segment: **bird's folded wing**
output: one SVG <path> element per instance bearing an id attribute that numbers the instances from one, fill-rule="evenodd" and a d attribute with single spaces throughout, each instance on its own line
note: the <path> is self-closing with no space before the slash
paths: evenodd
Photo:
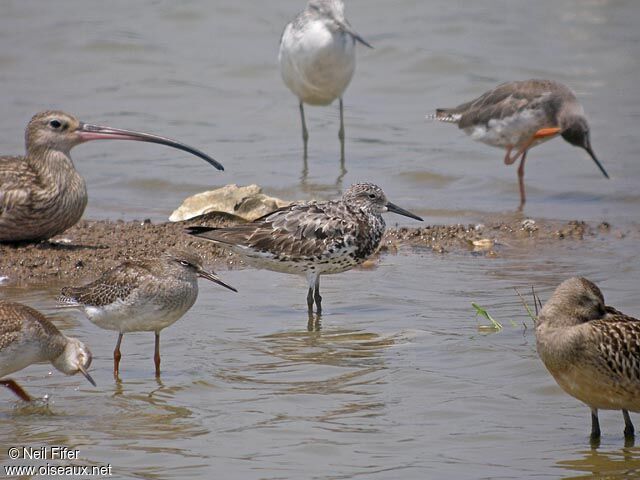
<path id="1" fill-rule="evenodd" d="M 540 102 L 551 94 L 551 90 L 543 83 L 521 82 L 523 83 L 510 83 L 501 85 L 470 102 L 459 106 L 447 113 L 451 114 L 460 113 L 460 118 L 458 125 L 462 129 L 476 125 L 487 125 L 490 120 L 507 118 L 524 110 L 537 108 Z"/>
<path id="2" fill-rule="evenodd" d="M 345 238 L 355 236 L 358 226 L 354 224 L 348 224 L 337 211 L 335 204 L 319 204 L 307 204 L 284 207 L 253 222 L 224 228 L 211 229 L 207 231 L 201 231 L 197 236 L 223 244 L 249 249 L 255 251 L 287 256 L 314 256 L 333 248 L 340 248 L 344 246 Z"/>
<path id="3" fill-rule="evenodd" d="M 135 289 L 138 284 L 144 282 L 145 277 L 151 274 L 148 267 L 142 262 L 131 262 L 127 261 L 107 271 L 99 278 L 93 282 L 83 286 L 77 287 L 66 287 L 61 290 L 61 293 L 57 300 L 60 304 L 73 306 L 78 305 L 94 306 L 98 307 L 110 304 L 119 300 L 124 301 Z"/>
<path id="4" fill-rule="evenodd" d="M 38 178 L 36 174 L 21 157 L 0 157 L 0 223 L 2 220 L 2 216 L 18 206 L 27 205 L 30 201 L 30 197 L 34 186 L 38 186 Z"/>

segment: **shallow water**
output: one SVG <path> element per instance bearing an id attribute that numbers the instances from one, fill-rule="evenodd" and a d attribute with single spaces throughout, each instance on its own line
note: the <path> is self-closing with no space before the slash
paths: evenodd
<path id="1" fill-rule="evenodd" d="M 499 258 L 408 250 L 382 257 L 375 270 L 356 270 L 322 280 L 326 312 L 321 332 L 307 332 L 304 282 L 296 277 L 249 269 L 221 273 L 224 279 L 241 291 L 237 295 L 203 282 L 197 304 L 183 319 L 162 333 L 163 375 L 160 385 L 153 379 L 152 334 L 127 334 L 123 343 L 122 384 L 114 384 L 110 371 L 115 334 L 97 329 L 80 315 L 54 310 L 57 285 L 0 290 L 0 298 L 23 301 L 53 315 L 57 325 L 89 342 L 95 356 L 92 372 L 99 387 L 36 365 L 15 376 L 32 395 L 50 395 L 48 406 L 24 408 L 6 392 L 0 392 L 0 464 L 11 465 L 5 454 L 8 446 L 64 445 L 80 449 L 81 464 L 110 465 L 118 478 L 440 478 L 447 474 L 455 478 L 630 478 L 640 472 L 640 449 L 623 446 L 621 414 L 602 411 L 603 442 L 598 450 L 588 447 L 589 410 L 560 391 L 537 358 L 531 323 L 512 287 L 535 285 L 544 299 L 567 276 L 582 273 L 600 284 L 609 303 L 637 316 L 640 273 L 635 239 L 608 239 L 561 243 L 531 252 L 505 247 Z M 632 1 L 447 2 L 352 0 L 346 9 L 353 26 L 377 48 L 360 51 L 356 75 L 346 95 L 347 174 L 340 180 L 337 107 L 306 109 L 310 135 L 308 173 L 304 178 L 296 101 L 281 83 L 275 62 L 278 38 L 285 22 L 302 6 L 300 1 L 242 2 L 148 2 L 3 2 L 0 6 L 0 84 L 3 88 L 2 153 L 21 153 L 24 126 L 33 113 L 46 108 L 62 108 L 89 122 L 149 131 L 178 138 L 212 154 L 227 167 L 221 174 L 200 160 L 158 146 L 119 142 L 94 142 L 74 149 L 74 158 L 90 189 L 87 218 L 166 218 L 185 196 L 228 183 L 260 183 L 271 194 L 286 198 L 332 197 L 353 181 L 372 180 L 382 185 L 392 201 L 425 217 L 428 222 L 476 222 L 489 215 L 515 209 L 518 195 L 515 168 L 503 167 L 501 151 L 473 142 L 451 125 L 433 124 L 422 118 L 435 107 L 455 105 L 509 79 L 547 77 L 566 82 L 576 90 L 591 120 L 593 146 L 612 178 L 606 181 L 586 154 L 557 139 L 533 150 L 527 165 L 527 216 L 610 221 L 617 229 L 640 219 L 638 143 L 635 138 L 639 115 L 640 4 Z M 506 326 L 500 333 L 481 334 L 470 302 L 478 302 Z M 411 224 L 407 218 L 388 216 L 389 223 Z"/>

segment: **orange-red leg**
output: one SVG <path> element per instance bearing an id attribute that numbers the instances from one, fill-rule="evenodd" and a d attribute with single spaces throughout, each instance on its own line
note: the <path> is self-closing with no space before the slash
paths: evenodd
<path id="1" fill-rule="evenodd" d="M 504 160 L 505 165 L 509 165 L 513 164 L 516 160 L 518 156 L 512 157 L 511 158 L 511 154 L 513 147 L 511 146 L 507 147 L 507 148 Z"/>
<path id="2" fill-rule="evenodd" d="M 20 398 L 25 401 L 29 402 L 33 399 L 26 393 L 26 391 L 19 386 L 15 381 L 10 379 L 0 380 L 0 385 L 3 385 L 9 389 L 13 392 Z"/>

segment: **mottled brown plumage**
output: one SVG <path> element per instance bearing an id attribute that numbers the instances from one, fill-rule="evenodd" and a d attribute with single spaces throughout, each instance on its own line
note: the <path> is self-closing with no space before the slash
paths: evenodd
<path id="1" fill-rule="evenodd" d="M 583 109 L 571 89 L 561 83 L 549 80 L 530 79 L 532 80 L 508 82 L 500 85 L 477 98 L 453 108 L 438 108 L 433 119 L 456 124 L 475 140 L 494 146 L 506 149 L 505 164 L 510 165 L 520 158 L 518 173 L 521 201 L 520 208 L 524 206 L 526 199 L 524 185 L 524 164 L 528 149 L 559 135 L 572 145 L 580 147 L 587 151 L 605 177 L 609 176 L 596 157 L 591 147 L 589 126 Z"/>
<path id="2" fill-rule="evenodd" d="M 186 313 L 195 302 L 198 294 L 198 277 L 205 278 L 236 292 L 236 290 L 220 280 L 215 273 L 204 269 L 200 256 L 193 252 L 177 249 L 173 249 L 154 259 L 124 262 L 103 273 L 98 279 L 84 286 L 63 288 L 58 300 L 61 305 L 82 308 L 90 320 L 100 328 L 119 331 L 118 339 L 114 355 L 114 378 L 119 376 L 120 346 L 124 333 L 138 331 L 153 331 L 155 335 L 155 357 L 156 375 L 160 374 L 159 336 L 161 330 L 174 323 Z"/>
<path id="3" fill-rule="evenodd" d="M 611 307 L 605 305 L 603 296 L 599 288 L 587 279 L 576 277 L 565 281 L 559 286 L 540 312 L 536 325 L 537 349 L 543 362 L 560 386 L 568 393 L 589 406 L 592 411 L 592 439 L 597 439 L 600 435 L 597 409 L 622 410 L 625 421 L 625 435 L 632 438 L 634 429 L 627 411 L 640 412 L 640 320 L 624 314 Z"/>
<path id="4" fill-rule="evenodd" d="M 221 165 L 203 152 L 173 140 L 149 134 L 82 123 L 72 116 L 60 111 L 45 111 L 35 115 L 27 126 L 25 134 L 26 156 L 0 156 L 0 242 L 12 242 L 45 240 L 63 232 L 80 220 L 87 203 L 87 191 L 85 181 L 76 170 L 70 156 L 70 151 L 74 146 L 90 140 L 105 139 L 135 140 L 162 144 L 186 151 L 202 158 L 221 170 Z"/>
<path id="5" fill-rule="evenodd" d="M 46 317 L 36 310 L 24 305 L 12 302 L 0 301 L 0 378 L 20 370 L 31 364 L 47 361 L 52 363 L 57 369 L 68 375 L 72 375 L 80 372 L 94 385 L 96 384 L 86 371 L 89 367 L 92 359 L 90 351 L 79 340 L 63 335 Z M 10 379 L 2 379 L 0 384 L 4 385 L 25 401 L 31 400 L 30 396 L 14 381 Z"/>
<path id="6" fill-rule="evenodd" d="M 321 274 L 341 273 L 358 265 L 376 251 L 386 226 L 381 213 L 389 211 L 421 220 L 421 218 L 387 201 L 385 194 L 378 186 L 368 183 L 354 184 L 346 191 L 341 199 L 327 202 L 296 203 L 279 209 L 253 222 L 224 228 L 190 227 L 187 233 L 228 247 L 245 257 L 248 262 L 258 267 L 280 272 L 306 275 L 309 285 L 307 301 L 310 314 L 315 300 L 318 314 L 321 310 L 321 298 L 319 294 L 319 278 Z"/>

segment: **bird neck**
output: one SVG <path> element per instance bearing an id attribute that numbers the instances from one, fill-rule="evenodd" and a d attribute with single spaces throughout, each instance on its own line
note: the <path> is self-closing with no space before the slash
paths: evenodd
<path id="1" fill-rule="evenodd" d="M 46 352 L 47 358 L 59 371 L 64 371 L 62 367 L 66 359 L 65 354 L 67 343 L 67 337 L 60 333 L 53 336 L 48 343 Z"/>
<path id="2" fill-rule="evenodd" d="M 26 159 L 30 166 L 41 176 L 45 177 L 55 185 L 67 185 L 71 181 L 80 179 L 83 182 L 70 157 L 69 152 L 48 148 L 31 148 L 27 154 Z"/>

